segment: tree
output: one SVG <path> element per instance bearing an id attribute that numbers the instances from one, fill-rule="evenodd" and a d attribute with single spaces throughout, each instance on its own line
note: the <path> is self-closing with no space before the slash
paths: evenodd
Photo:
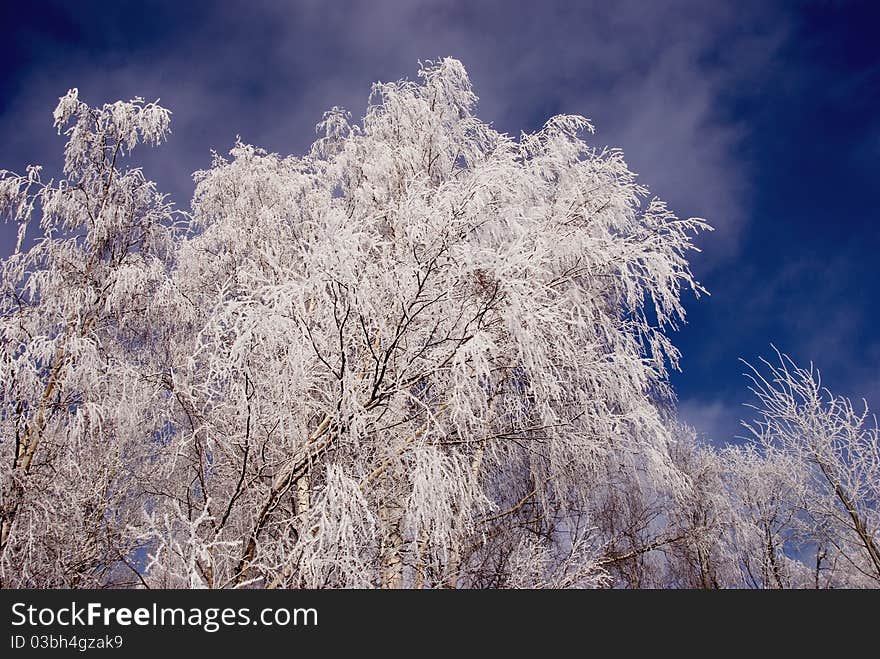
<path id="1" fill-rule="evenodd" d="M 130 526 L 144 500 L 142 471 L 154 457 L 156 447 L 149 437 L 162 426 L 161 411 L 153 406 L 154 389 L 141 371 L 157 338 L 149 306 L 166 277 L 166 260 L 172 245 L 172 210 L 139 169 L 119 169 L 120 159 L 140 142 L 159 143 L 168 131 L 169 112 L 139 99 L 90 108 L 79 100 L 75 89 L 60 100 L 53 119 L 59 132 L 68 125 L 63 181 L 43 183 L 39 167 L 30 167 L 25 177 L 0 171 L 0 211 L 20 223 L 17 251 L 2 263 L 2 297 L 0 301 L 0 392 L 0 431 L 3 464 L 0 509 L 0 582 L 3 586 L 86 587 L 126 578 L 113 572 L 126 563 L 137 545 Z M 26 229 L 37 211 L 43 236 L 24 250 Z"/>
<path id="2" fill-rule="evenodd" d="M 696 287 L 683 256 L 700 221 L 675 219 L 658 200 L 640 209 L 643 193 L 617 151 L 594 151 L 578 135 L 590 125 L 581 117 L 555 117 L 539 132 L 514 141 L 473 117 L 475 98 L 461 64 L 448 60 L 422 68 L 422 83 L 377 84 L 362 126 L 351 125 L 345 112 L 333 109 L 319 126 L 322 135 L 306 158 L 281 158 L 241 144 L 198 178 L 192 218 L 200 233 L 181 244 L 174 276 L 174 317 L 184 320 L 168 377 L 177 400 L 175 452 L 184 457 L 164 479 L 187 508 L 155 511 L 183 529 L 202 518 L 176 568 L 168 551 L 159 562 L 171 581 L 190 578 L 193 564 L 206 585 L 506 585 L 523 575 L 522 561 L 531 561 L 538 581 L 554 582 L 547 565 L 566 564 L 565 579 L 593 579 L 595 559 L 571 566 L 583 553 L 586 482 L 612 456 L 639 455 L 657 479 L 675 472 L 663 452 L 667 434 L 654 398 L 664 385 L 665 360 L 677 355 L 660 328 L 679 314 L 680 285 Z M 653 300 L 660 325 L 649 323 L 645 300 Z"/>
<path id="3" fill-rule="evenodd" d="M 865 402 L 861 412 L 845 397 L 836 396 L 822 386 L 820 373 L 811 364 L 809 368 L 798 367 L 790 358 L 778 352 L 778 366 L 764 361 L 768 376 L 752 368 L 752 389 L 758 400 L 758 419 L 749 425 L 758 447 L 768 456 L 782 455 L 787 461 L 786 468 L 777 471 L 784 487 L 795 497 L 813 563 L 813 586 L 874 587 L 880 586 L 880 431 Z"/>

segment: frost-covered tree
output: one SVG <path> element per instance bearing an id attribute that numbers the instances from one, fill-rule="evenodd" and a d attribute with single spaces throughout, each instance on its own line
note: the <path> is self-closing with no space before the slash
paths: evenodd
<path id="1" fill-rule="evenodd" d="M 176 403 L 169 408 L 173 459 L 157 472 L 155 489 L 169 495 L 150 512 L 158 533 L 150 577 L 168 585 L 197 582 L 210 586 L 466 586 L 598 583 L 602 573 L 585 511 L 592 488 L 613 465 L 639 466 L 648 480 L 676 485 L 678 475 L 667 453 L 668 431 L 656 402 L 664 393 L 667 361 L 677 356 L 662 330 L 681 315 L 680 287 L 697 288 L 684 257 L 698 220 L 677 220 L 657 199 L 643 205 L 644 193 L 618 151 L 593 149 L 581 137 L 591 127 L 583 117 L 555 116 L 540 131 L 511 139 L 473 116 L 476 99 L 461 63 L 445 60 L 422 68 L 419 82 L 377 84 L 361 125 L 336 108 L 319 125 L 321 136 L 305 158 L 282 158 L 242 144 L 197 177 L 191 236 L 180 244 L 166 304 L 177 325 L 163 380 Z"/>
<path id="2" fill-rule="evenodd" d="M 138 169 L 120 169 L 122 158 L 140 142 L 159 143 L 168 131 L 169 112 L 139 99 L 91 108 L 79 100 L 74 89 L 61 99 L 54 115 L 55 125 L 67 135 L 62 182 L 42 182 L 39 167 L 30 167 L 25 177 L 0 171 L 0 211 L 20 223 L 17 251 L 2 262 L 0 300 L 0 436 L 2 455 L 0 514 L 0 583 L 5 586 L 94 586 L 135 575 L 110 575 L 128 560 L 137 542 L 130 529 L 145 502 L 141 474 L 157 450 L 151 433 L 163 424 L 154 401 L 155 392 L 143 369 L 160 337 L 149 309 L 166 276 L 166 260 L 171 248 L 172 213 L 168 204 Z M 26 230 L 37 214 L 42 235 L 25 250 Z"/>
<path id="3" fill-rule="evenodd" d="M 39 168 L 0 176 L 0 205 L 8 219 L 20 222 L 17 252 L 2 263 L 0 452 L 2 452 L 0 578 L 3 586 L 145 586 L 145 587 L 662 587 L 788 586 L 806 583 L 791 540 L 823 553 L 822 561 L 850 560 L 853 584 L 868 579 L 876 549 L 876 494 L 865 496 L 877 465 L 838 448 L 817 451 L 769 422 L 782 412 L 775 390 L 762 389 L 770 413 L 754 450 L 722 454 L 694 442 L 693 433 L 674 422 L 666 372 L 679 357 L 666 332 L 685 316 L 679 300 L 684 289 L 701 292 L 685 260 L 702 220 L 677 218 L 657 199 L 649 199 L 618 150 L 593 148 L 587 140 L 593 127 L 581 116 L 554 116 L 539 131 L 510 137 L 475 117 L 476 97 L 462 65 L 453 59 L 425 63 L 417 80 L 375 85 L 364 117 L 359 123 L 336 107 L 318 125 L 319 137 L 303 157 L 283 157 L 240 143 L 196 177 L 189 213 L 176 213 L 139 169 L 123 167 L 123 158 L 140 142 L 158 143 L 166 137 L 170 113 L 139 99 L 92 108 L 66 94 L 54 120 L 66 132 L 65 166 L 61 182 L 42 182 Z M 839 401 L 817 424 L 852 428 L 847 438 L 862 447 L 874 440 Z M 782 464 L 812 465 L 829 485 L 822 491 L 803 475 L 755 488 L 756 473 L 786 476 Z M 29 238 L 29 227 L 39 217 L 40 236 Z"/>
<path id="4" fill-rule="evenodd" d="M 783 466 L 775 468 L 773 478 L 784 493 L 767 499 L 784 501 L 781 523 L 792 517 L 790 510 L 797 511 L 801 538 L 804 545 L 800 553 L 812 573 L 804 585 L 816 587 L 879 587 L 880 583 L 880 431 L 865 402 L 860 410 L 847 398 L 834 395 L 822 386 L 820 374 L 812 365 L 808 368 L 799 367 L 787 356 L 780 354 L 778 364 L 765 363 L 766 376 L 754 368 L 751 377 L 757 401 L 758 420 L 748 425 L 758 446 L 768 460 L 784 460 Z"/>
<path id="5" fill-rule="evenodd" d="M 836 396 L 822 387 L 818 370 L 799 367 L 779 352 L 777 365 L 763 360 L 763 370 L 752 369 L 750 376 L 757 400 L 753 406 L 757 419 L 743 424 L 752 434 L 742 443 L 717 450 L 683 441 L 676 444 L 676 454 L 684 450 L 692 459 L 677 462 L 689 476 L 699 497 L 669 506 L 672 519 L 705 521 L 692 530 L 691 538 L 699 538 L 703 559 L 696 561 L 681 552 L 694 546 L 687 541 L 674 543 L 669 550 L 677 555 L 668 564 L 675 574 L 690 574 L 690 578 L 664 578 L 665 585 L 762 589 L 878 587 L 876 555 L 880 533 L 878 490 L 880 483 L 880 458 L 877 425 L 866 406 L 859 412 L 848 399 Z M 700 567 L 697 571 L 687 569 L 688 565 Z"/>

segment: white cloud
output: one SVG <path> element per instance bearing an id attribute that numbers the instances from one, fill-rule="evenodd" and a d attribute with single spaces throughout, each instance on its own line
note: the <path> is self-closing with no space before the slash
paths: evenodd
<path id="1" fill-rule="evenodd" d="M 678 407 L 678 417 L 680 421 L 692 427 L 709 441 L 718 446 L 733 442 L 741 442 L 743 437 L 748 436 L 748 431 L 741 425 L 741 420 L 750 418 L 751 410 L 743 405 L 736 405 L 726 400 L 715 399 L 709 400 L 692 399 L 680 401 Z"/>
<path id="2" fill-rule="evenodd" d="M 758 5 L 730 7 L 694 2 L 540 3 L 400 2 L 388 0 L 334 4 L 311 1 L 295 3 L 249 3 L 247 12 L 235 3 L 224 4 L 195 24 L 177 26 L 179 38 L 164 38 L 162 49 L 145 50 L 113 60 L 95 61 L 80 52 L 26 82 L 0 121 L 3 167 L 58 157 L 59 143 L 45 140 L 52 130 L 30 119 L 47 115 L 54 99 L 75 84 L 92 104 L 138 95 L 160 98 L 174 111 L 172 140 L 155 154 L 140 153 L 148 171 L 185 206 L 190 189 L 188 173 L 207 164 L 211 147 L 225 152 L 239 132 L 245 140 L 285 153 L 305 150 L 323 110 L 335 104 L 346 106 L 358 117 L 363 111 L 372 80 L 415 76 L 416 60 L 451 55 L 466 63 L 481 98 L 481 116 L 510 131 L 533 127 L 557 111 L 587 114 L 598 124 L 597 143 L 623 147 L 635 172 L 680 214 L 704 216 L 721 230 L 704 239 L 714 260 L 734 253 L 748 215 L 749 171 L 737 152 L 744 128 L 724 112 L 724 95 L 745 81 L 754 86 L 770 63 L 785 28 L 769 28 Z"/>

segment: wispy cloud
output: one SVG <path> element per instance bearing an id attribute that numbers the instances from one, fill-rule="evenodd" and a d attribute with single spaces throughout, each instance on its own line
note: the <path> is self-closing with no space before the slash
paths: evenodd
<path id="1" fill-rule="evenodd" d="M 94 54 L 76 42 L 60 46 L 45 74 L 24 80 L 0 119 L 3 166 L 58 159 L 60 142 L 51 138 L 47 120 L 55 99 L 71 86 L 79 86 L 84 97 L 93 104 L 132 96 L 159 97 L 174 111 L 172 139 L 158 153 L 138 154 L 148 171 L 185 206 L 191 189 L 188 174 L 208 163 L 210 149 L 228 150 L 238 133 L 247 141 L 284 153 L 303 151 L 312 138 L 314 124 L 330 105 L 344 105 L 360 116 L 372 81 L 415 76 L 416 60 L 451 55 L 465 61 L 481 99 L 481 115 L 503 130 L 533 129 L 555 112 L 586 113 L 598 126 L 597 143 L 623 147 L 630 163 L 648 185 L 682 215 L 705 216 L 721 230 L 708 239 L 715 260 L 735 252 L 749 213 L 749 166 L 737 154 L 745 129 L 724 112 L 724 100 L 734 83 L 766 68 L 783 28 L 765 29 L 765 14 L 755 5 L 743 8 L 707 7 L 698 2 L 540 3 L 398 2 L 389 0 L 329 4 L 310 0 L 291 4 L 265 2 L 223 3 L 209 11 L 167 11 L 168 31 L 151 42 L 145 37 L 127 49 L 126 30 L 137 30 L 116 13 L 69 12 L 68 19 L 86 34 L 96 33 L 106 46 Z"/>
<path id="2" fill-rule="evenodd" d="M 731 400 L 713 399 L 704 400 L 695 398 L 679 401 L 678 410 L 678 420 L 692 427 L 705 440 L 717 446 L 722 446 L 732 443 L 741 443 L 749 434 L 742 424 L 743 419 L 747 421 L 752 418 L 752 410 L 744 404 L 737 404 Z M 746 402 L 745 387 L 744 392 L 739 398 Z"/>

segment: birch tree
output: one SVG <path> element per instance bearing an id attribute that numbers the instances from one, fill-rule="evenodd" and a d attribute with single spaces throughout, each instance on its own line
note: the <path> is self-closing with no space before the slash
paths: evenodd
<path id="1" fill-rule="evenodd" d="M 541 130 L 512 139 L 475 117 L 476 99 L 462 64 L 449 59 L 423 65 L 417 81 L 376 84 L 362 123 L 334 107 L 319 125 L 319 138 L 305 157 L 281 157 L 242 143 L 197 177 L 190 236 L 180 243 L 165 306 L 178 325 L 164 377 L 170 397 L 171 455 L 152 490 L 165 492 L 146 525 L 156 547 L 149 577 L 165 585 L 438 587 L 541 584 L 594 585 L 602 582 L 601 553 L 584 515 L 591 482 L 602 477 L 613 457 L 640 464 L 648 479 L 677 487 L 677 473 L 667 453 L 668 431 L 656 401 L 667 395 L 665 374 L 678 355 L 664 331 L 682 317 L 681 288 L 699 291 L 684 258 L 702 221 L 678 219 L 636 182 L 620 151 L 594 148 L 584 140 L 593 128 L 582 116 L 554 116 Z"/>
<path id="2" fill-rule="evenodd" d="M 778 472 L 788 490 L 797 497 L 797 508 L 802 513 L 812 566 L 812 585 L 816 587 L 878 587 L 880 583 L 880 432 L 866 402 L 859 409 L 848 398 L 835 395 L 823 387 L 820 372 L 811 365 L 807 368 L 799 367 L 788 356 L 778 353 L 778 363 L 762 362 L 765 373 L 752 369 L 751 378 L 758 418 L 748 426 L 757 444 L 767 455 L 782 454 L 789 464 Z"/>
<path id="3" fill-rule="evenodd" d="M 144 502 L 141 473 L 155 454 L 154 435 L 163 423 L 154 404 L 154 390 L 141 369 L 160 337 L 149 308 L 166 275 L 165 263 L 172 246 L 172 212 L 164 197 L 139 169 L 122 168 L 122 160 L 140 142 L 159 144 L 168 132 L 169 112 L 139 99 L 91 108 L 79 100 L 75 88 L 62 98 L 54 114 L 55 126 L 67 136 L 62 181 L 42 181 L 40 167 L 30 167 L 24 177 L 0 171 L 0 211 L 20 225 L 15 253 L 2 262 L 0 301 L 0 430 L 2 457 L 2 498 L 0 502 L 0 583 L 8 587 L 87 587 L 136 576 L 109 576 L 114 569 L 127 561 L 137 544 L 128 527 Z M 28 228 L 37 221 L 42 234 L 29 241 Z"/>

